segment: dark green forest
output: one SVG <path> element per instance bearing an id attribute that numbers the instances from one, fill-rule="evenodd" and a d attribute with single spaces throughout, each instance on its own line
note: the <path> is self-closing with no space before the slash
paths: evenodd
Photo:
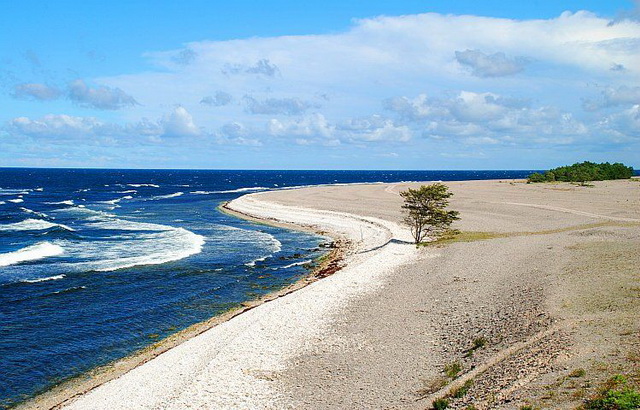
<path id="1" fill-rule="evenodd" d="M 548 170 L 544 174 L 536 172 L 528 176 L 528 182 L 534 183 L 539 182 L 552 182 L 556 181 L 567 182 L 577 182 L 584 183 L 588 181 L 596 181 L 620 179 L 629 179 L 633 174 L 633 168 L 620 163 L 612 163 L 607 162 L 598 164 L 593 162 L 585 161 L 586 162 L 577 163 L 567 166 L 563 166 Z"/>

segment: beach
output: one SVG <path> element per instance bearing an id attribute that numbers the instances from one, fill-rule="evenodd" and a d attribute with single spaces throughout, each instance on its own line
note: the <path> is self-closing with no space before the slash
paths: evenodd
<path id="1" fill-rule="evenodd" d="M 454 194 L 450 207 L 460 212 L 461 219 L 454 227 L 469 234 L 462 239 L 416 248 L 406 227 L 400 225 L 401 191 L 418 183 L 323 186 L 248 194 L 226 205 L 231 210 L 263 221 L 327 233 L 345 240 L 340 271 L 257 306 L 185 341 L 114 379 L 62 403 L 65 409 L 184 408 L 429 408 L 432 401 L 445 396 L 468 381 L 466 394 L 451 400 L 451 408 L 516 408 L 528 404 L 571 409 L 609 375 L 637 372 L 640 322 L 637 316 L 640 256 L 640 182 L 634 180 L 594 182 L 592 187 L 563 184 L 531 184 L 510 180 L 446 182 Z M 576 378 L 568 375 L 581 368 L 585 374 Z M 444 367 L 459 369 L 446 376 Z"/>

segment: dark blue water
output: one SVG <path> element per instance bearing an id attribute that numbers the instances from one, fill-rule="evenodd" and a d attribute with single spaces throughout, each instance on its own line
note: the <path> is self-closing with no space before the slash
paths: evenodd
<path id="1" fill-rule="evenodd" d="M 522 178 L 532 171 L 229 171 L 0 169 L 0 407 L 10 406 L 90 369 L 125 356 L 193 324 L 207 319 L 243 302 L 287 285 L 306 273 L 323 251 L 321 245 L 328 238 L 255 224 L 224 215 L 216 210 L 217 205 L 247 192 L 307 185 L 341 183 Z"/>

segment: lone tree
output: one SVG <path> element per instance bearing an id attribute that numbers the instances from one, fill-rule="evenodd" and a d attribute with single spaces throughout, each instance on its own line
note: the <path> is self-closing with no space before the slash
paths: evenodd
<path id="1" fill-rule="evenodd" d="M 439 235 L 446 231 L 453 222 L 459 219 L 459 213 L 456 211 L 445 210 L 449 203 L 448 199 L 453 195 L 449 190 L 447 186 L 441 183 L 436 183 L 429 185 L 424 185 L 417 189 L 410 189 L 399 193 L 404 200 L 402 208 L 405 215 L 403 222 L 410 227 L 414 239 L 416 244 L 420 243 L 425 237 L 432 235 Z"/>

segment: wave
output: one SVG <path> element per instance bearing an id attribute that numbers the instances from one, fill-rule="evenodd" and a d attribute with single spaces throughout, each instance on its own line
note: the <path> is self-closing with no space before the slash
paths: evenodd
<path id="1" fill-rule="evenodd" d="M 279 270 L 286 269 L 297 266 L 301 266 L 309 264 L 313 262 L 312 260 L 303 260 L 305 261 L 301 261 L 293 263 L 280 267 L 275 267 L 271 269 L 275 270 Z"/>
<path id="2" fill-rule="evenodd" d="M 58 280 L 62 279 L 66 277 L 66 275 L 62 274 L 58 275 L 48 277 L 33 279 L 26 279 L 20 280 L 20 282 L 27 283 L 36 283 L 48 281 Z"/>
<path id="3" fill-rule="evenodd" d="M 159 188 L 160 186 L 155 184 L 147 183 L 142 183 L 140 184 L 127 184 L 127 186 L 139 188 L 137 187 L 150 187 Z"/>
<path id="4" fill-rule="evenodd" d="M 250 230 L 224 225 L 217 225 L 216 228 L 218 232 L 216 236 L 218 240 L 235 248 L 238 247 L 242 248 L 250 244 L 252 249 L 257 244 L 259 255 L 247 255 L 254 258 L 251 261 L 244 264 L 245 266 L 252 267 L 257 263 L 265 260 L 282 250 L 282 245 L 280 241 L 272 235 L 266 232 Z"/>
<path id="5" fill-rule="evenodd" d="M 11 195 L 27 195 L 31 192 L 30 191 L 21 189 L 0 189 L 0 195 L 4 196 Z"/>
<path id="6" fill-rule="evenodd" d="M 48 216 L 47 214 L 29 209 L 28 208 L 20 207 L 20 208 L 23 212 L 36 215 L 43 218 L 47 218 Z"/>
<path id="7" fill-rule="evenodd" d="M 45 202 L 45 204 L 54 205 L 63 205 L 72 206 L 74 205 L 74 201 L 72 200 L 63 200 L 65 201 L 51 202 Z"/>
<path id="8" fill-rule="evenodd" d="M 123 200 L 129 200 L 133 199 L 133 197 L 129 195 L 123 197 L 111 200 L 105 201 L 101 201 L 100 203 L 115 205 Z"/>
<path id="9" fill-rule="evenodd" d="M 30 218 L 23 221 L 17 223 L 0 225 L 0 231 L 25 231 L 42 230 L 46 230 L 51 228 L 58 227 L 70 231 L 75 231 L 74 229 L 62 224 L 53 223 L 48 221 L 37 219 L 32 219 Z"/>
<path id="10" fill-rule="evenodd" d="M 110 240 L 85 243 L 74 243 L 66 244 L 65 248 L 73 256 L 80 259 L 90 259 L 85 262 L 75 263 L 71 265 L 77 269 L 99 271 L 103 272 L 129 268 L 137 266 L 158 265 L 179 260 L 200 253 L 205 242 L 205 238 L 185 229 L 153 224 L 140 224 L 136 227 L 130 226 L 131 230 L 146 230 L 143 228 L 154 228 L 155 232 L 149 232 L 141 234 L 132 234 L 114 237 Z M 161 231 L 157 231 L 158 227 L 163 227 Z M 135 225 L 139 223 L 129 222 Z"/>
<path id="11" fill-rule="evenodd" d="M 52 295 L 62 294 L 66 293 L 73 292 L 86 289 L 88 287 L 84 286 L 75 286 L 77 287 L 73 287 L 65 289 L 58 291 L 52 292 Z"/>
<path id="12" fill-rule="evenodd" d="M 4 201 L 0 201 L 0 205 L 6 204 L 6 202 Z"/>
<path id="13" fill-rule="evenodd" d="M 112 218 L 110 219 L 91 223 L 86 225 L 93 228 L 109 230 L 139 231 L 166 231 L 176 229 L 176 228 L 166 225 L 125 220 L 125 219 Z"/>
<path id="14" fill-rule="evenodd" d="M 42 259 L 48 257 L 61 255 L 65 251 L 61 246 L 47 242 L 41 242 L 16 251 L 3 254 L 0 254 L 0 266 L 8 266 L 28 261 L 32 261 Z"/>
<path id="15" fill-rule="evenodd" d="M 124 194 L 133 193 L 137 193 L 137 190 L 126 190 L 124 191 L 119 191 L 116 193 Z"/>
<path id="16" fill-rule="evenodd" d="M 176 192 L 176 193 L 165 195 L 154 196 L 144 200 L 147 200 L 145 201 L 153 200 L 157 200 L 168 199 L 181 196 L 185 193 L 182 192 Z"/>
<path id="17" fill-rule="evenodd" d="M 267 187 L 246 187 L 244 188 L 240 188 L 231 190 L 209 191 L 194 191 L 190 193 L 195 194 L 216 194 L 237 193 L 245 192 L 258 191 L 263 191 L 271 189 Z"/>
<path id="18" fill-rule="evenodd" d="M 17 203 L 21 203 L 25 201 L 21 198 L 16 198 L 18 199 L 10 199 L 6 201 L 8 202 Z"/>

